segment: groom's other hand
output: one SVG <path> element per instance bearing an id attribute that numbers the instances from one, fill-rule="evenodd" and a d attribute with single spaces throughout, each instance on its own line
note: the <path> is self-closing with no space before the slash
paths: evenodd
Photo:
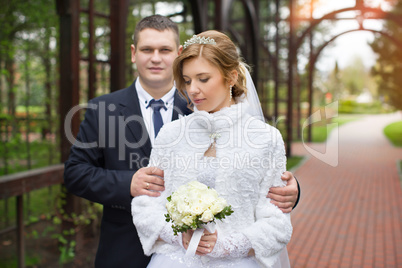
<path id="1" fill-rule="evenodd" d="M 296 204 L 298 199 L 298 184 L 295 178 L 291 172 L 285 171 L 282 175 L 281 179 L 287 182 L 287 186 L 283 187 L 274 187 L 270 188 L 267 197 L 271 198 L 271 202 L 275 205 L 285 213 L 291 212 L 293 208 Z"/>
<path id="2" fill-rule="evenodd" d="M 133 175 L 131 183 L 130 190 L 131 196 L 135 197 L 141 195 L 147 195 L 153 197 L 160 196 L 160 192 L 165 190 L 164 186 L 164 182 L 163 178 L 164 174 L 163 170 L 155 167 L 145 167 L 140 169 Z"/>

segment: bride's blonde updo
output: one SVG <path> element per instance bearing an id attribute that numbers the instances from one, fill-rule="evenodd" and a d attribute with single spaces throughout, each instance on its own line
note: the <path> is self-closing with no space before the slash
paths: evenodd
<path id="1" fill-rule="evenodd" d="M 235 69 L 238 74 L 238 78 L 232 89 L 232 97 L 235 99 L 243 94 L 247 94 L 245 70 L 246 66 L 243 62 L 239 55 L 237 48 L 228 36 L 220 32 L 214 30 L 210 30 L 201 33 L 196 36 L 213 39 L 217 44 L 205 44 L 193 43 L 187 46 L 175 60 L 173 64 L 173 73 L 176 84 L 176 88 L 185 96 L 185 83 L 183 78 L 182 67 L 184 61 L 199 57 L 202 57 L 211 63 L 219 69 L 226 82 L 228 83 L 233 80 L 231 73 Z"/>

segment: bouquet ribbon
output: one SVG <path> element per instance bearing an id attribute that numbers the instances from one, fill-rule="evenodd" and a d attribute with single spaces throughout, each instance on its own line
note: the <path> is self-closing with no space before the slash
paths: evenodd
<path id="1" fill-rule="evenodd" d="M 205 228 L 209 233 L 214 233 L 216 229 L 216 224 L 212 222 L 208 222 L 210 223 L 203 225 L 203 228 L 199 228 L 195 230 L 190 241 L 185 255 L 186 257 L 190 257 L 194 256 L 197 248 Z"/>

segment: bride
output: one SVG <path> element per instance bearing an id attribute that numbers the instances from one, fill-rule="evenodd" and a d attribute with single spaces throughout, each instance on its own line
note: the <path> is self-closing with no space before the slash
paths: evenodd
<path id="1" fill-rule="evenodd" d="M 266 189 L 286 185 L 280 178 L 286 167 L 285 147 L 280 132 L 263 121 L 262 112 L 254 85 L 248 71 L 242 62 L 235 45 L 225 34 L 215 31 L 206 31 L 187 41 L 181 54 L 174 62 L 174 75 L 177 89 L 193 103 L 194 113 L 165 125 L 159 133 L 152 151 L 149 165 L 164 170 L 165 189 L 159 197 L 140 196 L 133 198 L 132 205 L 133 221 L 136 227 L 146 256 L 153 254 L 149 267 L 289 267 L 286 246 L 291 237 L 292 227 L 289 214 L 285 214 L 266 197 Z M 217 231 L 213 234 L 205 230 L 198 245 L 195 257 L 185 258 L 186 250 L 193 234 L 192 230 L 175 236 L 170 224 L 165 221 L 167 197 L 179 187 L 193 180 L 197 180 L 213 188 L 232 206 L 234 213 L 222 221 L 217 221 Z"/>

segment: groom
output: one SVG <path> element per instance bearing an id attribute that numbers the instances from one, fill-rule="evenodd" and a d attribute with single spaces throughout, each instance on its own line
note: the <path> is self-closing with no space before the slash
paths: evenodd
<path id="1" fill-rule="evenodd" d="M 131 61 L 137 65 L 139 76 L 129 87 L 94 99 L 89 102 L 84 121 L 81 124 L 77 139 L 65 164 L 64 178 L 67 189 L 73 193 L 89 200 L 103 204 L 103 212 L 100 239 L 94 267 L 146 267 L 150 259 L 143 252 L 131 215 L 131 201 L 133 197 L 140 195 L 159 196 L 164 189 L 163 170 L 147 167 L 153 141 L 162 124 L 178 118 L 179 114 L 190 114 L 186 101 L 178 94 L 173 84 L 172 63 L 181 52 L 178 29 L 177 25 L 167 18 L 157 15 L 142 19 L 137 25 L 134 34 L 134 43 L 131 47 Z M 286 173 L 282 178 L 288 181 L 288 186 L 282 188 L 270 189 L 269 196 L 277 206 L 289 213 L 298 200 L 298 184 L 291 173 Z"/>

